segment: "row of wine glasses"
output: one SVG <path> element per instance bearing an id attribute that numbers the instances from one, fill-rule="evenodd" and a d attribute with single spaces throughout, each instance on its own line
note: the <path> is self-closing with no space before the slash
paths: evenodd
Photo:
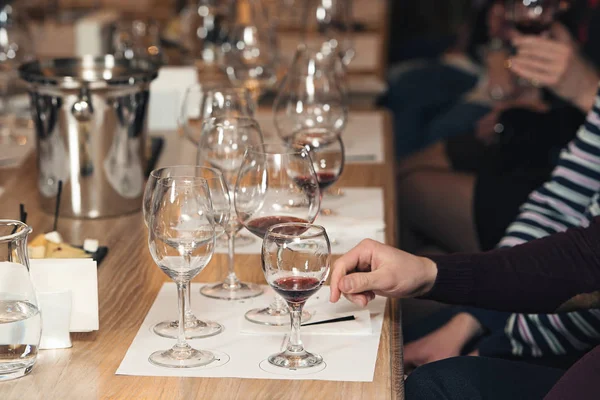
<path id="1" fill-rule="evenodd" d="M 148 360 L 158 366 L 178 368 L 193 368 L 211 363 L 215 358 L 211 352 L 194 349 L 186 342 L 195 326 L 189 326 L 189 282 L 206 267 L 213 255 L 215 237 L 228 232 L 230 225 L 230 212 L 228 191 L 224 189 L 225 182 L 218 171 L 205 168 L 180 166 L 164 169 L 161 176 L 156 170 L 153 177 L 163 176 L 146 188 L 153 193 L 145 197 L 144 208 L 149 230 L 149 248 L 154 260 L 163 271 L 176 282 L 178 291 L 178 305 L 177 342 L 170 350 L 153 352 Z M 305 352 L 299 339 L 299 329 L 303 305 L 310 295 L 317 291 L 326 278 L 329 267 L 330 246 L 323 228 L 310 225 L 302 218 L 290 216 L 290 211 L 277 211 L 278 215 L 272 215 L 273 205 L 278 204 L 277 197 L 278 192 L 288 192 L 294 188 L 282 180 L 272 191 L 264 190 L 265 184 L 263 179 L 257 179 L 256 173 L 270 166 L 262 156 L 289 156 L 291 162 L 296 156 L 305 159 L 307 152 L 270 154 L 265 146 L 257 148 L 248 169 L 248 177 L 240 177 L 239 180 L 248 183 L 236 186 L 236 209 L 245 217 L 240 220 L 249 228 L 263 237 L 263 268 L 267 281 L 278 293 L 286 298 L 292 314 L 292 339 L 285 352 L 270 357 L 268 361 L 275 365 L 290 368 L 301 368 L 314 366 L 321 362 L 321 357 Z M 318 189 L 315 183 L 310 187 L 304 184 L 297 187 L 308 196 L 309 202 L 297 196 L 300 203 L 314 204 L 310 200 L 317 199 Z M 217 327 L 211 334 L 219 333 L 223 328 L 217 323 L 198 321 L 192 314 L 192 318 L 206 329 Z M 256 197 L 263 198 L 268 207 L 256 206 Z M 311 164 L 299 162 L 307 168 L 311 169 Z M 248 195 L 238 197 L 237 193 L 244 193 Z M 166 327 L 173 327 L 173 323 L 166 323 Z M 250 147 L 247 154 L 252 152 Z"/>

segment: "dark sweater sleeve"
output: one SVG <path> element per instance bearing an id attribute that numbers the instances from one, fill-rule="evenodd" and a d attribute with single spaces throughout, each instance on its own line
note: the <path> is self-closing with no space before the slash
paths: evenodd
<path id="1" fill-rule="evenodd" d="M 570 230 L 512 248 L 505 248 L 478 254 L 461 254 L 429 257 L 437 264 L 438 273 L 435 285 L 426 298 L 454 304 L 470 305 L 478 307 L 506 311 L 532 313 L 552 313 L 569 300 L 578 295 L 592 293 L 600 290 L 600 218 L 595 218 L 589 227 Z"/>

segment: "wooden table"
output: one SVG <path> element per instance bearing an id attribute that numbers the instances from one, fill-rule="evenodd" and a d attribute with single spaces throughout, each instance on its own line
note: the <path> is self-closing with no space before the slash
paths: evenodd
<path id="1" fill-rule="evenodd" d="M 217 379 L 117 376 L 115 372 L 119 365 L 163 283 L 169 280 L 154 263 L 148 250 L 146 229 L 140 212 L 118 218 L 89 221 L 63 219 L 59 224 L 59 230 L 67 241 L 80 244 L 87 237 L 98 238 L 101 244 L 109 247 L 109 254 L 98 270 L 99 290 L 100 331 L 84 334 L 73 334 L 73 347 L 69 349 L 40 351 L 38 361 L 30 375 L 13 381 L 0 383 L 0 400 L 56 399 L 121 399 L 125 400 L 150 399 L 321 399 L 403 399 L 400 316 L 398 305 L 394 302 L 388 302 L 373 383 L 353 382 Z M 0 199 L 1 217 L 17 219 L 20 201 L 25 203 L 29 214 L 28 221 L 35 233 L 51 230 L 52 218 L 42 213 L 38 206 L 36 180 L 37 175 L 35 158 L 31 156 L 19 170 L 0 170 L 0 181 L 7 191 Z M 393 157 L 390 133 L 388 131 L 386 164 L 348 165 L 339 186 L 383 187 L 384 191 L 388 243 L 396 243 L 395 194 L 392 163 Z M 239 255 L 237 259 L 239 277 L 244 280 L 265 283 L 257 255 Z M 220 277 L 218 265 L 224 265 L 223 255 L 219 255 L 198 277 L 195 281 L 217 281 Z"/>

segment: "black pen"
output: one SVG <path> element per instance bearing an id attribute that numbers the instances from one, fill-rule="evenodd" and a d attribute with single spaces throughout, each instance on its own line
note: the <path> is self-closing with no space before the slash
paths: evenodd
<path id="1" fill-rule="evenodd" d="M 354 320 L 356 319 L 354 315 L 348 315 L 350 316 L 341 317 L 327 320 L 317 321 L 318 322 L 304 323 L 300 325 L 302 326 L 307 326 L 324 324 L 331 323 L 349 321 Z"/>

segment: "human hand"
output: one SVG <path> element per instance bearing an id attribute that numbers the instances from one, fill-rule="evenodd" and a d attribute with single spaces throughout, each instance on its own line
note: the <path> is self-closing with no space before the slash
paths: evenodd
<path id="1" fill-rule="evenodd" d="M 589 110 L 593 103 L 598 81 L 598 75 L 592 66 L 587 63 L 579 53 L 576 44 L 564 26 L 557 23 L 552 25 L 550 37 L 529 35 L 524 35 L 514 32 L 512 42 L 518 53 L 510 59 L 508 65 L 515 74 L 532 82 L 547 87 L 560 96 L 571 102 L 585 111 Z"/>
<path id="2" fill-rule="evenodd" d="M 330 284 L 331 292 L 330 301 L 336 303 L 342 294 L 352 302 L 363 307 L 377 295 L 389 297 L 413 297 L 423 295 L 430 291 L 434 285 L 437 274 L 437 267 L 432 260 L 422 257 L 415 256 L 397 249 L 369 239 L 365 239 L 334 263 Z"/>
<path id="3" fill-rule="evenodd" d="M 427 335 L 415 341 L 409 343 L 404 346 L 404 364 L 407 369 L 415 368 L 428 363 L 448 358 L 459 356 L 464 346 L 474 337 L 480 335 L 483 331 L 481 324 L 471 315 L 467 313 L 460 313 L 455 316 L 443 326 Z M 478 355 L 478 351 L 476 350 L 468 355 Z"/>

